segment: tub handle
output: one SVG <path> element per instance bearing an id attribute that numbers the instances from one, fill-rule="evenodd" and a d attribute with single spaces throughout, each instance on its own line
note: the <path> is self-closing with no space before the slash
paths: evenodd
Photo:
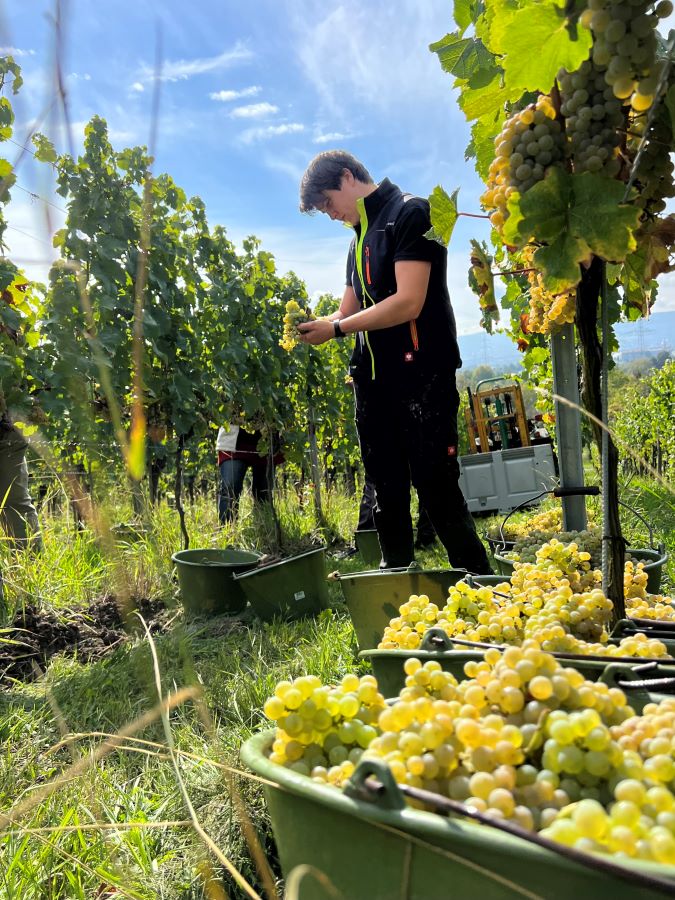
<path id="1" fill-rule="evenodd" d="M 396 811 L 406 808 L 406 802 L 389 768 L 383 761 L 376 759 L 362 759 L 357 766 L 353 774 L 345 786 L 344 793 L 353 799 L 364 800 L 375 804 L 381 809 Z M 366 783 L 372 776 L 380 783 L 376 785 Z"/>

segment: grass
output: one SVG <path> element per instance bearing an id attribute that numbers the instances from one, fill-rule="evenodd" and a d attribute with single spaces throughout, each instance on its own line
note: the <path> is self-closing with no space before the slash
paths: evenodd
<path id="1" fill-rule="evenodd" d="M 52 658 L 41 679 L 11 684 L 0 693 L 0 809 L 6 812 L 18 803 L 28 808 L 18 827 L 8 829 L 0 840 L 0 897 L 45 900 L 125 897 L 177 899 L 248 896 L 197 838 L 184 803 L 159 719 L 149 724 L 106 757 L 29 809 L 33 797 L 77 760 L 87 759 L 91 749 L 157 704 L 155 673 L 149 642 L 140 633 L 100 660 L 85 665 L 66 652 Z M 177 514 L 164 505 L 148 513 L 146 537 L 138 542 L 118 546 L 112 555 L 91 531 L 75 532 L 64 514 L 43 518 L 45 550 L 35 558 L 0 547 L 0 557 L 8 603 L 13 609 L 30 602 L 57 610 L 64 616 L 105 594 L 161 598 L 174 618 L 169 631 L 154 638 L 164 694 L 190 684 L 203 691 L 203 701 L 180 704 L 169 717 L 180 773 L 198 821 L 226 857 L 259 892 L 261 883 L 243 833 L 226 766 L 237 769 L 240 743 L 265 724 L 260 708 L 279 680 L 310 672 L 328 683 L 360 667 L 353 648 L 353 633 L 336 584 L 330 584 L 332 607 L 313 620 L 265 625 L 251 618 L 233 622 L 223 617 L 192 621 L 183 619 L 169 557 L 180 545 Z M 310 499 L 289 491 L 277 498 L 286 555 L 305 548 L 326 535 L 336 548 L 350 543 L 356 517 L 357 500 L 336 490 L 325 496 L 326 531 L 317 528 Z M 275 526 L 244 501 L 236 528 L 218 529 L 213 502 L 203 498 L 186 512 L 193 546 L 244 546 L 275 552 Z M 666 583 L 673 584 L 675 544 L 672 494 L 663 487 L 633 480 L 623 490 L 627 500 L 641 508 L 671 552 Z M 243 773 L 234 778 L 275 876 L 280 876 L 260 786 Z M 127 521 L 132 515 L 123 497 L 102 506 L 109 522 Z M 439 543 L 419 557 L 425 567 L 447 566 L 444 550 Z M 359 557 L 332 561 L 342 572 L 360 569 Z M 497 516 L 477 521 L 480 532 L 502 519 Z M 63 744 L 64 733 L 81 736 Z"/>

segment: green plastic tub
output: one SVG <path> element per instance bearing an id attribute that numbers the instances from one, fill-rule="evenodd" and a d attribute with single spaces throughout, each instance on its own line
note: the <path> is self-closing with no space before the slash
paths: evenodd
<path id="1" fill-rule="evenodd" d="M 619 620 L 612 630 L 610 636 L 610 642 L 616 644 L 623 638 L 628 637 L 638 632 L 644 633 L 650 638 L 660 640 L 666 647 L 670 655 L 675 657 L 675 627 L 668 627 L 672 623 L 668 621 L 662 622 L 658 620 L 641 620 L 635 621 L 628 618 Z"/>
<path id="2" fill-rule="evenodd" d="M 375 529 L 365 529 L 355 531 L 355 542 L 357 549 L 367 566 L 374 568 L 378 567 L 382 557 L 377 530 Z"/>
<path id="3" fill-rule="evenodd" d="M 236 582 L 234 576 L 256 566 L 261 556 L 259 552 L 230 549 L 194 549 L 180 551 L 172 555 L 172 559 L 177 569 L 181 599 L 186 612 L 191 615 L 237 614 L 246 606 L 246 599 L 240 586 Z"/>
<path id="4" fill-rule="evenodd" d="M 463 666 L 469 661 L 479 661 L 483 659 L 484 649 L 472 650 L 464 645 L 454 644 L 451 638 L 440 628 L 431 628 L 426 633 L 419 648 L 414 650 L 396 649 L 361 651 L 358 657 L 371 665 L 381 693 L 386 697 L 396 697 L 405 684 L 404 662 L 410 658 L 418 659 L 423 664 L 431 659 L 437 661 L 444 671 L 450 672 L 460 681 L 466 679 Z M 632 680 L 637 681 L 641 678 L 675 678 L 675 662 L 671 665 L 659 663 L 645 663 L 638 658 L 633 662 L 613 662 L 610 658 L 606 660 L 588 659 L 582 656 L 571 658 L 554 654 L 562 666 L 575 668 L 591 681 L 608 680 L 606 676 L 607 671 L 625 674 L 627 679 L 633 671 L 636 675 Z M 650 699 L 645 690 L 634 694 L 638 687 L 624 687 L 634 708 L 641 708 Z"/>
<path id="5" fill-rule="evenodd" d="M 267 757 L 275 733 L 271 730 L 251 737 L 241 748 L 242 763 L 267 781 L 263 786 L 285 882 L 297 867 L 296 878 L 302 873 L 297 900 L 500 900 L 521 900 L 525 897 L 547 900 L 597 900 L 606 896 L 616 900 L 648 900 L 664 896 L 660 891 L 636 886 L 620 877 L 594 871 L 520 839 L 459 818 L 449 819 L 408 807 L 384 764 L 362 763 L 353 776 L 357 784 L 372 773 L 385 786 L 375 803 L 357 799 L 270 762 Z M 675 879 L 675 868 L 645 863 L 627 863 L 629 867 L 645 874 Z"/>
<path id="6" fill-rule="evenodd" d="M 316 614 L 329 607 L 330 601 L 326 579 L 325 548 L 320 547 L 266 566 L 262 566 L 235 577 L 235 581 L 259 618 L 265 621 L 271 621 L 277 618 L 289 620 Z"/>
<path id="7" fill-rule="evenodd" d="M 400 606 L 412 595 L 426 594 L 434 602 L 441 606 L 445 605 L 449 588 L 467 575 L 466 570 L 448 569 L 423 570 L 414 564 L 407 568 L 387 569 L 344 574 L 339 574 L 339 580 L 352 621 L 359 649 L 364 650 L 375 648 L 381 639 L 385 628 L 393 617 L 397 616 Z"/>
<path id="8" fill-rule="evenodd" d="M 659 590 L 663 568 L 668 558 L 668 554 L 663 549 L 645 548 L 629 548 L 625 551 L 627 556 L 645 562 L 644 568 L 648 576 L 647 591 L 652 594 L 657 594 Z M 501 554 L 495 552 L 494 557 L 498 569 L 504 576 L 510 576 L 514 570 L 515 562 Z"/>

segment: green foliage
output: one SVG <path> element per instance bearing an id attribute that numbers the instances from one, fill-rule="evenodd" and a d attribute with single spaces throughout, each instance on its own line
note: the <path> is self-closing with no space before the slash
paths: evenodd
<path id="1" fill-rule="evenodd" d="M 430 239 L 436 240 L 444 246 L 448 246 L 458 217 L 457 200 L 459 189 L 457 189 L 450 195 L 441 187 L 437 185 L 429 198 L 432 226 L 425 236 Z"/>
<path id="2" fill-rule="evenodd" d="M 501 57 L 505 82 L 513 99 L 517 99 L 522 93 L 534 91 L 548 93 L 561 67 L 573 71 L 587 58 L 592 42 L 590 31 L 580 28 L 569 20 L 562 6 L 548 0 L 529 0 L 517 9 L 503 7 L 495 17 L 490 33 L 490 49 Z"/>
<path id="3" fill-rule="evenodd" d="M 624 468 L 628 471 L 643 471 L 650 474 L 655 472 L 671 479 L 675 473 L 675 361 L 669 360 L 659 369 L 655 369 L 642 379 L 623 377 L 619 373 L 613 376 L 612 382 L 614 399 L 613 408 L 613 431 L 619 445 L 623 450 Z"/>
<path id="4" fill-rule="evenodd" d="M 609 124 L 630 137 L 608 142 L 604 155 L 590 161 L 583 175 L 577 167 L 572 140 L 580 112 L 605 115 L 605 102 L 582 100 L 583 91 L 561 97 L 558 77 L 575 79 L 574 91 L 594 82 L 591 90 L 602 90 L 596 83 L 608 64 L 592 62 L 596 37 L 586 2 L 564 3 L 560 0 L 454 0 L 454 14 L 458 29 L 430 46 L 458 92 L 458 102 L 471 124 L 471 141 L 466 152 L 489 187 L 482 200 L 496 229 L 492 234 L 497 265 L 510 271 L 523 266 L 523 248 L 529 254 L 525 266 L 534 266 L 542 277 L 529 279 L 537 288 L 533 309 L 554 308 L 560 319 L 567 314 L 563 296 L 579 284 L 582 270 L 595 256 L 607 261 L 612 283 L 622 290 L 622 299 L 612 305 L 612 321 L 647 314 L 655 299 L 657 275 L 670 270 L 674 232 L 667 218 L 657 217 L 669 195 L 672 166 L 658 149 L 671 140 L 675 118 L 675 87 L 672 74 L 663 96 L 664 112 L 658 111 L 647 127 L 644 99 L 631 109 L 630 95 L 619 104 L 624 125 Z M 523 333 L 521 322 L 527 314 L 531 285 L 518 275 L 506 277 L 507 291 L 500 303 L 511 311 L 510 334 L 527 355 L 544 347 L 541 338 Z M 640 139 L 630 131 L 633 127 L 641 134 L 648 128 L 648 138 L 636 179 L 638 190 L 625 190 Z M 537 95 L 548 95 L 549 121 L 558 131 L 547 136 L 545 122 L 535 121 Z M 542 144 L 530 159 L 526 147 L 541 139 Z M 656 73 L 655 60 L 644 60 L 645 72 Z M 543 320 L 544 327 L 557 327 L 557 319 Z M 509 171 L 510 157 L 521 157 Z M 655 53 L 664 57 L 663 40 Z M 602 165 L 613 154 L 607 172 Z M 532 362 L 531 372 L 538 370 L 538 363 Z M 635 74 L 636 82 L 648 76 Z M 614 94 L 607 103 L 617 104 Z M 598 44 L 601 57 L 606 50 Z"/>
<path id="5" fill-rule="evenodd" d="M 589 264 L 592 254 L 614 262 L 623 261 L 636 246 L 634 234 L 639 224 L 640 209 L 622 202 L 624 187 L 618 181 L 590 173 L 571 175 L 558 168 L 552 168 L 547 177 L 521 196 L 515 193 L 509 201 L 510 215 L 503 229 L 504 241 L 520 247 L 532 240 L 544 244 L 535 254 L 535 262 L 542 271 L 546 287 L 553 293 L 559 293 L 576 285 L 579 280 L 579 263 Z"/>

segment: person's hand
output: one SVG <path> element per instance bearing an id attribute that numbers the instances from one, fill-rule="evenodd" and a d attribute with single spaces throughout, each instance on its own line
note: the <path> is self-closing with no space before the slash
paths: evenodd
<path id="1" fill-rule="evenodd" d="M 323 344 L 334 337 L 334 327 L 332 321 L 324 319 L 318 319 L 316 320 L 302 323 L 297 326 L 297 330 L 300 332 L 300 341 L 304 343 L 315 345 Z"/>

